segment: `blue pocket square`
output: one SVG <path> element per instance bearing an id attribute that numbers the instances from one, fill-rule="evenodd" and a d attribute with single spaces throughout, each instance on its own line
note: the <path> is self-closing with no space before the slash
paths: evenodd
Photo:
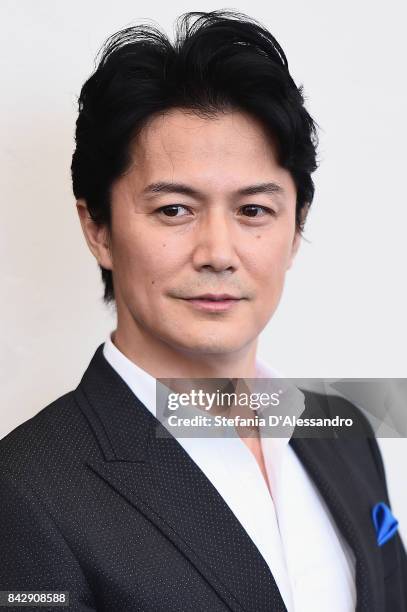
<path id="1" fill-rule="evenodd" d="M 383 502 L 379 502 L 373 507 L 372 512 L 373 523 L 376 531 L 377 543 L 380 547 L 389 540 L 396 532 L 398 528 L 398 521 L 393 515 L 389 507 Z"/>

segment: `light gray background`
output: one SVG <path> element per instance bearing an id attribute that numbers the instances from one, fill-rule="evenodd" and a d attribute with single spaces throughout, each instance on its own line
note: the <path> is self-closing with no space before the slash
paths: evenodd
<path id="1" fill-rule="evenodd" d="M 0 7 L 2 34 L 0 53 L 1 77 L 0 115 L 1 271 L 0 438 L 60 395 L 76 386 L 94 351 L 114 325 L 114 315 L 101 303 L 102 287 L 98 269 L 83 240 L 71 190 L 70 169 L 79 88 L 92 71 L 95 54 L 106 37 L 124 26 L 150 19 L 171 34 L 175 17 L 188 10 L 238 9 L 263 22 L 277 38 L 287 55 L 291 73 L 297 84 L 304 83 L 308 109 L 320 125 L 320 168 L 315 174 L 316 194 L 303 243 L 294 268 L 289 272 L 285 292 L 277 312 L 260 339 L 259 352 L 271 365 L 291 377 L 405 377 L 406 317 L 407 310 L 405 233 L 407 225 L 405 178 L 407 168 L 405 7 L 402 2 L 343 1 L 337 4 L 320 1 L 236 2 L 231 6 L 214 3 L 156 2 L 76 0 L 2 0 Z M 381 440 L 388 476 L 393 509 L 401 523 L 401 530 L 407 540 L 407 506 L 405 476 L 407 440 Z"/>

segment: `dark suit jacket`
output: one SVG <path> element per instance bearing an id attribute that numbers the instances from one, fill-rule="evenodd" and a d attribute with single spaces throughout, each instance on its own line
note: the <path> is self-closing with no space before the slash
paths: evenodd
<path id="1" fill-rule="evenodd" d="M 77 389 L 63 396 L 0 441 L 0 590 L 70 591 L 70 610 L 162 612 L 283 612 L 285 607 L 273 577 L 260 553 L 215 488 L 174 438 L 155 437 L 157 421 L 137 399 L 103 356 L 102 345 L 97 350 Z M 379 548 L 371 518 L 371 509 L 379 501 L 389 502 L 381 456 L 374 438 L 337 439 L 294 439 L 290 442 L 323 496 L 341 532 L 353 549 L 356 559 L 357 610 L 369 612 L 401 612 L 407 610 L 407 565 L 405 552 L 398 534 Z M 306 392 L 306 409 L 324 404 L 321 396 Z M 363 426 L 371 429 L 355 408 L 343 400 L 344 409 L 358 415 Z"/>

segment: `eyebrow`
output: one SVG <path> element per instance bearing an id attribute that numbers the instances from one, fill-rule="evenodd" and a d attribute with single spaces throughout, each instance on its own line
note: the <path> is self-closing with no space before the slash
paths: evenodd
<path id="1" fill-rule="evenodd" d="M 143 190 L 143 194 L 176 193 L 198 198 L 204 198 L 204 194 L 188 185 L 181 183 L 165 182 L 162 181 L 150 184 Z M 273 182 L 265 182 L 247 186 L 234 191 L 232 195 L 247 196 L 259 194 L 276 194 L 283 195 L 285 192 L 281 185 Z"/>

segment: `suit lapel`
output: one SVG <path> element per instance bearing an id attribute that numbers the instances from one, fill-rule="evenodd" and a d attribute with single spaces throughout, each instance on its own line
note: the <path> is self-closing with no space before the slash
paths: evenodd
<path id="1" fill-rule="evenodd" d="M 338 438 L 293 438 L 289 442 L 318 488 L 339 528 L 355 555 L 356 565 L 357 612 L 382 612 L 385 608 L 385 595 L 382 581 L 377 579 L 383 572 L 381 556 L 376 543 L 376 538 L 371 518 L 371 509 L 378 500 L 358 466 L 359 457 L 362 440 Z M 306 394 L 306 405 L 313 415 L 324 416 L 311 395 Z"/>
<path id="2" fill-rule="evenodd" d="M 96 352 L 75 393 L 78 404 L 88 420 L 101 448 L 102 458 L 89 462 L 88 466 L 154 524 L 195 567 L 230 609 L 236 612 L 285 612 L 286 608 L 268 566 L 248 535 L 215 488 L 182 447 L 172 436 L 162 437 L 156 435 L 159 423 L 139 401 L 102 355 L 103 344 Z"/>

